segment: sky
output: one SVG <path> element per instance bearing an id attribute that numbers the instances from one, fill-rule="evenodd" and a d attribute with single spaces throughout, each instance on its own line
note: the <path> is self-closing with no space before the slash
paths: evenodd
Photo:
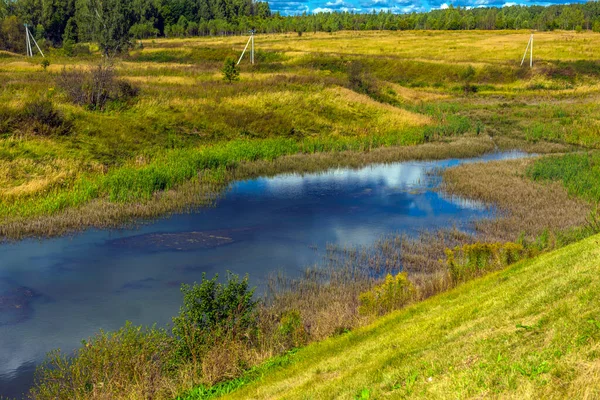
<path id="1" fill-rule="evenodd" d="M 398 13 L 425 12 L 434 9 L 441 9 L 448 8 L 450 3 L 456 7 L 501 7 L 515 5 L 541 5 L 562 4 L 578 2 L 585 2 L 585 0 L 552 0 L 538 1 L 490 0 L 459 0 L 451 3 L 447 0 L 268 0 L 270 7 L 272 11 L 278 11 L 284 15 L 289 15 L 300 14 L 304 12 L 310 13 L 344 11 L 361 13 L 375 11 L 390 11 Z"/>

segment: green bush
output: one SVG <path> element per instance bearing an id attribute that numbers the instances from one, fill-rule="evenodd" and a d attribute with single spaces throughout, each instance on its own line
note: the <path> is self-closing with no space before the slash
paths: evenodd
<path id="1" fill-rule="evenodd" d="M 231 58 L 227 58 L 225 61 L 222 69 L 223 79 L 229 83 L 239 80 L 239 71 L 236 64 L 235 60 Z"/>
<path id="2" fill-rule="evenodd" d="M 207 279 L 203 274 L 202 281 L 191 286 L 183 284 L 181 290 L 184 296 L 183 303 L 179 315 L 173 319 L 173 333 L 178 342 L 178 362 L 192 361 L 196 365 L 202 358 L 216 342 L 225 340 L 234 341 L 252 336 L 255 332 L 257 324 L 257 302 L 253 299 L 254 289 L 250 289 L 247 276 L 240 280 L 239 276 L 228 272 L 226 284 L 218 283 L 218 274 L 212 279 Z"/>
<path id="3" fill-rule="evenodd" d="M 142 328 L 128 323 L 116 332 L 101 332 L 87 341 L 83 341 L 83 346 L 76 350 L 72 356 L 67 356 L 57 350 L 49 354 L 46 360 L 36 371 L 35 384 L 30 394 L 33 399 L 54 399 L 117 398 L 168 398 L 169 394 L 162 383 L 162 377 L 170 373 L 173 347 L 172 338 L 163 330 L 152 328 Z"/>
<path id="4" fill-rule="evenodd" d="M 406 272 L 402 272 L 394 276 L 388 274 L 383 283 L 374 287 L 370 290 L 360 294 L 359 299 L 360 304 L 359 308 L 359 312 L 364 315 L 381 315 L 403 307 L 414 297 L 415 289 Z"/>

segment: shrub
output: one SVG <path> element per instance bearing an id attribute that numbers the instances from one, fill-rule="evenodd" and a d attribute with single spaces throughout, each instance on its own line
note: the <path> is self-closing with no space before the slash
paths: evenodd
<path id="1" fill-rule="evenodd" d="M 63 42 L 62 46 L 62 50 L 64 55 L 70 57 L 74 55 L 74 49 L 75 43 L 72 39 L 68 39 Z"/>
<path id="2" fill-rule="evenodd" d="M 58 86 L 62 88 L 73 103 L 86 107 L 91 110 L 104 110 L 109 102 L 125 103 L 138 96 L 139 90 L 128 82 L 117 79 L 114 69 L 111 65 L 99 64 L 92 72 L 88 72 L 77 70 L 72 70 L 68 71 L 64 68 L 57 80 Z"/>
<path id="3" fill-rule="evenodd" d="M 353 61 L 349 63 L 347 72 L 348 76 L 349 88 L 357 92 L 365 94 L 371 94 L 377 92 L 377 88 L 373 79 L 366 69 L 362 62 L 357 61 Z"/>
<path id="4" fill-rule="evenodd" d="M 177 317 L 173 318 L 173 333 L 178 340 L 178 362 L 192 361 L 195 365 L 202 359 L 214 344 L 222 340 L 236 341 L 253 335 L 257 325 L 257 302 L 253 300 L 254 289 L 249 288 L 247 276 L 240 280 L 238 275 L 227 273 L 227 284 L 222 284 L 217 281 L 218 275 L 209 280 L 203 275 L 201 282 L 192 286 L 183 284 L 181 290 L 184 297 L 183 304 Z"/>
<path id="5" fill-rule="evenodd" d="M 235 60 L 231 58 L 227 58 L 224 63 L 224 65 L 222 69 L 223 79 L 229 83 L 239 80 L 239 71 L 236 64 Z"/>
<path id="6" fill-rule="evenodd" d="M 40 64 L 44 71 L 46 71 L 48 66 L 50 65 L 50 61 L 46 58 L 44 58 L 41 62 Z"/>
<path id="7" fill-rule="evenodd" d="M 374 287 L 369 291 L 361 293 L 359 297 L 360 306 L 359 307 L 359 313 L 366 315 L 382 315 L 402 307 L 408 303 L 413 297 L 415 290 L 413 285 L 409 279 L 405 271 L 394 276 L 388 274 L 383 283 Z"/>
<path id="8" fill-rule="evenodd" d="M 83 341 L 83 346 L 76 350 L 72 357 L 67 357 L 58 350 L 49 354 L 46 360 L 36 371 L 35 385 L 30 394 L 32 399 L 74 399 L 143 398 L 172 398 L 173 394 L 168 392 L 162 378 L 169 373 L 171 356 L 173 345 L 172 340 L 164 330 L 137 327 L 127 323 L 122 329 L 112 333 L 101 332 L 87 341 Z"/>
<path id="9" fill-rule="evenodd" d="M 72 51 L 73 56 L 90 55 L 91 51 L 89 45 L 82 43 L 77 43 L 73 46 Z"/>
<path id="10" fill-rule="evenodd" d="M 308 334 L 305 328 L 300 312 L 294 309 L 282 314 L 278 328 L 278 334 L 282 341 L 286 349 L 300 347 L 308 342 Z"/>
<path id="11" fill-rule="evenodd" d="M 240 376 L 248 368 L 247 357 L 248 351 L 247 346 L 239 340 L 234 340 L 224 339 L 216 342 L 208 350 L 201 363 L 202 376 L 202 380 L 206 385 L 211 386 L 216 384 L 225 380 L 230 380 Z"/>
<path id="12" fill-rule="evenodd" d="M 25 104 L 20 117 L 18 117 L 20 127 L 22 131 L 32 133 L 39 136 L 66 135 L 70 133 L 72 129 L 72 122 L 66 119 L 60 111 L 55 109 L 52 102 L 46 99 L 38 99 Z"/>
<path id="13" fill-rule="evenodd" d="M 485 273 L 502 268 L 518 261 L 525 257 L 527 252 L 523 245 L 511 242 L 501 243 L 478 243 L 457 246 L 454 250 L 446 249 L 446 262 L 452 279 L 454 283 L 462 282 L 484 274 Z"/>

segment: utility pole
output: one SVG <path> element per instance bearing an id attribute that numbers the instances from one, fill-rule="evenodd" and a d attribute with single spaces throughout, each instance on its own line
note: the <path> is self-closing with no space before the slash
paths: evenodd
<path id="1" fill-rule="evenodd" d="M 251 35 L 239 59 L 236 65 L 239 65 L 249 45 L 251 45 L 251 49 L 250 58 L 251 64 L 254 64 L 254 30 L 250 30 Z"/>
<path id="2" fill-rule="evenodd" d="M 31 46 L 32 40 L 41 55 L 45 58 L 45 56 L 42 51 L 30 30 L 29 31 L 29 26 L 28 24 L 24 24 L 26 32 L 26 44 L 27 56 L 29 57 L 33 57 L 32 44 Z"/>
<path id="3" fill-rule="evenodd" d="M 534 37 L 533 33 L 532 33 L 528 42 L 523 58 L 521 64 L 522 67 L 523 65 L 528 51 L 530 51 L 530 68 L 534 67 L 533 66 L 533 43 Z"/>

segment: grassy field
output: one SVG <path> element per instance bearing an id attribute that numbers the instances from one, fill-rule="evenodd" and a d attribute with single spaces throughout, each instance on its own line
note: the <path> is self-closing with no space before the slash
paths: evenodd
<path id="1" fill-rule="evenodd" d="M 596 148 L 600 145 L 598 98 L 598 49 L 593 44 L 599 34 L 557 32 L 536 34 L 536 64 L 532 70 L 518 66 L 528 32 L 341 32 L 333 34 L 267 35 L 257 37 L 257 65 L 242 64 L 240 82 L 229 84 L 221 79 L 220 69 L 226 56 L 236 56 L 245 43 L 243 37 L 150 40 L 115 63 L 118 77 L 138 87 L 141 93 L 130 102 L 112 102 L 101 112 L 72 103 L 58 81 L 64 69 L 90 71 L 101 61 L 97 53 L 65 58 L 59 50 L 49 51 L 51 64 L 45 71 L 36 60 L 6 53 L 0 60 L 0 228 L 4 237 L 61 232 L 48 226 L 49 216 L 66 229 L 81 226 L 115 224 L 132 217 L 150 216 L 208 201 L 226 184 L 240 163 L 274 160 L 286 155 L 344 151 L 368 152 L 379 146 L 418 145 L 427 142 L 447 142 L 464 135 L 511 139 L 511 148 L 550 142 Z M 50 100 L 68 126 L 67 134 L 39 135 L 21 115 L 28 115 L 28 103 L 42 99 Z M 202 188 L 203 195 L 190 196 L 182 187 L 187 184 Z M 440 151 L 438 157 L 462 155 Z"/>
<path id="2" fill-rule="evenodd" d="M 453 290 L 390 315 L 365 328 L 309 346 L 294 354 L 287 366 L 270 369 L 256 381 L 225 397 L 234 399 L 279 398 L 325 399 L 330 398 L 490 398 L 597 398 L 600 394 L 599 348 L 600 338 L 600 305 L 597 294 L 600 289 L 599 268 L 600 262 L 599 235 L 570 246 L 515 265 L 508 269 L 462 285 Z"/>

